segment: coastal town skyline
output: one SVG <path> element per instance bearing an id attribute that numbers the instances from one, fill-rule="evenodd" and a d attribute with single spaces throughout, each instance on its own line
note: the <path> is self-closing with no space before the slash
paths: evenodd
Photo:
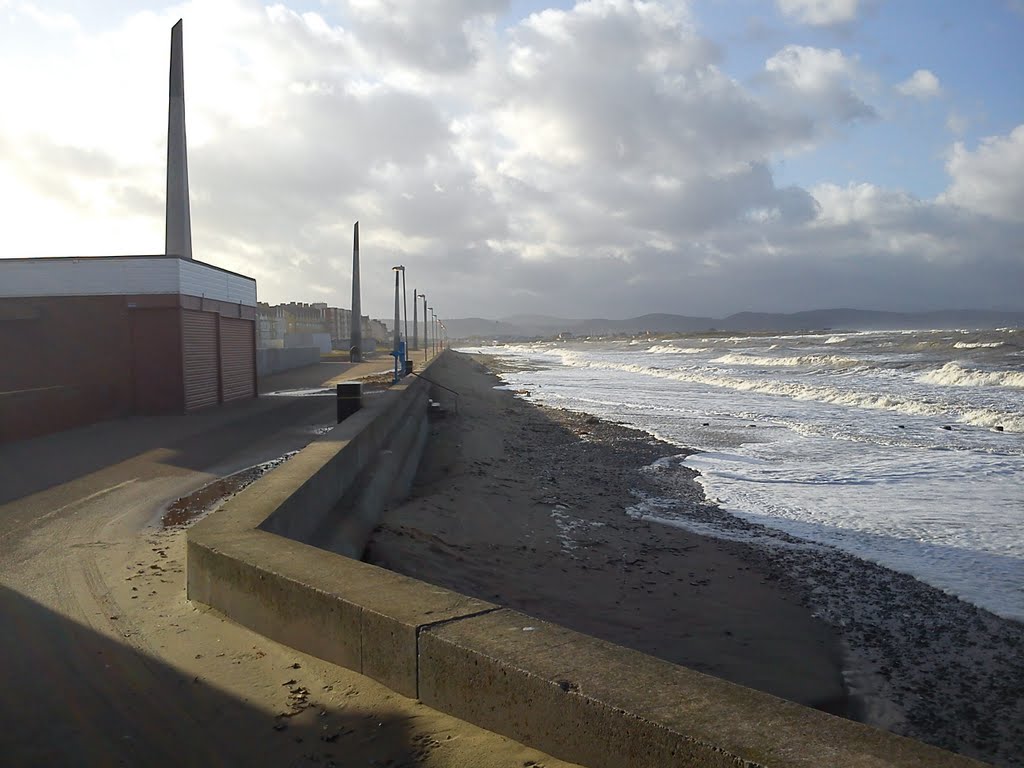
<path id="1" fill-rule="evenodd" d="M 835 306 L 901 311 L 964 308 L 1022 310 L 1024 224 L 1024 54 L 1011 44 L 1024 29 L 1020 3 L 996 2 L 935 12 L 925 3 L 781 0 L 774 4 L 701 2 L 455 2 L 408 6 L 384 0 L 268 5 L 240 0 L 180 4 L 103 2 L 82 16 L 71 3 L 39 5 L 0 1 L 0 93 L 8 106 L 0 133 L 0 198 L 11 212 L 0 246 L 0 257 L 105 255 L 162 252 L 168 28 L 185 19 L 185 86 L 195 259 L 256 277 L 261 300 L 348 303 L 352 221 L 363 221 L 363 305 L 372 316 L 389 317 L 391 265 L 407 264 L 410 281 L 450 317 L 540 313 L 571 317 L 630 317 L 653 311 L 716 316 L 743 311 L 789 312 Z"/>

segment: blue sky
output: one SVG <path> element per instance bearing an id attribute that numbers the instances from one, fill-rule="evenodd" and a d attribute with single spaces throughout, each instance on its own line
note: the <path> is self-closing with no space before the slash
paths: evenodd
<path id="1" fill-rule="evenodd" d="M 876 105 L 883 117 L 845 133 L 836 143 L 779 164 L 779 179 L 807 186 L 837 178 L 901 187 L 922 198 L 939 194 L 948 181 L 942 167 L 942 158 L 952 139 L 975 145 L 983 137 L 1008 133 L 1024 116 L 1024 13 L 1003 0 L 964 2 L 905 0 L 867 4 L 855 22 L 823 29 L 794 23 L 769 3 L 738 0 L 708 0 L 692 5 L 700 28 L 723 45 L 722 68 L 741 81 L 753 77 L 782 42 L 841 49 L 879 77 Z M 904 100 L 889 90 L 919 69 L 929 69 L 941 82 L 942 95 L 926 102 Z M 962 121 L 962 130 L 952 131 L 946 123 L 952 115 Z"/>
<path id="2" fill-rule="evenodd" d="M 0 205 L 17 212 L 0 235 L 0 257 L 161 252 L 167 55 L 170 25 L 184 17 L 186 94 L 195 257 L 257 277 L 261 299 L 346 302 L 350 223 L 361 219 L 364 252 L 389 268 L 365 273 L 365 308 L 388 315 L 390 264 L 403 262 L 451 315 L 498 316 L 523 312 L 624 317 L 654 311 L 720 316 L 736 311 L 790 311 L 840 305 L 903 311 L 963 307 L 1024 308 L 1024 2 L 944 2 L 861 0 L 583 0 L 577 3 L 524 0 L 280 0 L 187 0 L 177 3 L 93 2 L 0 0 Z"/>

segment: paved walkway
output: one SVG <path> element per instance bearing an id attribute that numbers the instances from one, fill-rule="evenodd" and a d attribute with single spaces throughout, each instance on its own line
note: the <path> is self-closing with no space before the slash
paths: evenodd
<path id="1" fill-rule="evenodd" d="M 481 766 L 564 765 L 547 756 L 408 700 L 357 674 L 292 651 L 188 602 L 185 595 L 186 539 L 183 528 L 163 529 L 160 518 L 170 503 L 217 478 L 301 448 L 335 421 L 333 396 L 276 395 L 191 414 L 115 421 L 0 446 L 0 680 L 0 754 L 4 765 L 470 765 Z M 268 378 L 265 391 L 329 386 L 336 381 L 379 373 L 390 359 L 357 365 L 326 363 Z"/>

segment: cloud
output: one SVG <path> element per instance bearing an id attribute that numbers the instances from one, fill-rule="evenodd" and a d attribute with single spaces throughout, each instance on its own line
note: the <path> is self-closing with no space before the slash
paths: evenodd
<path id="1" fill-rule="evenodd" d="M 16 17 L 32 47 L 18 49 L 0 27 L 0 65 L 23 76 L 0 81 L 0 205 L 20 213 L 4 222 L 4 255 L 156 253 L 162 249 L 168 31 L 180 15 L 185 17 L 186 92 L 195 257 L 257 277 L 264 301 L 321 299 L 347 305 L 352 221 L 361 220 L 364 308 L 377 316 L 391 315 L 392 264 L 405 263 L 411 288 L 426 291 L 441 314 L 496 316 L 522 312 L 623 317 L 656 310 L 719 315 L 747 309 L 792 310 L 832 304 L 898 309 L 1001 304 L 1019 307 L 1021 220 L 1020 129 L 971 149 L 955 144 L 947 159 L 951 187 L 939 200 L 920 200 L 898 190 L 839 179 L 807 189 L 777 181 L 776 160 L 818 148 L 876 115 L 874 77 L 857 58 L 838 49 L 791 45 L 776 51 L 749 82 L 736 81 L 720 67 L 726 51 L 702 34 L 682 1 L 590 0 L 533 14 L 504 30 L 496 26 L 503 2 L 407 4 L 391 0 L 349 0 L 314 12 L 244 0 L 204 0 L 162 11 L 131 14 L 98 33 L 70 25 L 46 27 L 21 14 Z"/>
<path id="2" fill-rule="evenodd" d="M 858 11 L 858 0 L 776 0 L 776 5 L 782 14 L 800 23 L 812 26 L 828 26 L 852 22 L 856 19 Z"/>
<path id="3" fill-rule="evenodd" d="M 839 123 L 877 118 L 877 112 L 858 92 L 858 86 L 865 79 L 856 58 L 847 57 L 839 49 L 822 49 L 808 46 L 788 45 L 769 58 L 765 64 L 765 77 L 790 110 L 798 110 L 820 123 Z"/>
<path id="4" fill-rule="evenodd" d="M 906 80 L 896 86 L 896 91 L 905 96 L 926 100 L 937 97 L 941 94 L 941 88 L 939 80 L 929 69 L 918 69 Z"/>
<path id="5" fill-rule="evenodd" d="M 409 67 L 441 72 L 449 72 L 469 68 L 478 60 L 488 22 L 507 9 L 508 0 L 435 0 L 431 2 L 409 2 L 405 0 L 342 0 L 338 4 L 367 51 L 380 61 L 391 67 L 397 61 Z"/>
<path id="6" fill-rule="evenodd" d="M 1024 222 L 1024 124 L 1016 126 L 1009 135 L 984 138 L 974 152 L 970 150 L 961 142 L 955 143 L 947 156 L 946 168 L 952 183 L 942 197 L 944 201 L 983 215 L 1011 221 Z"/>
<path id="7" fill-rule="evenodd" d="M 951 110 L 947 116 L 945 124 L 947 130 L 956 135 L 960 135 L 964 134 L 969 126 L 969 119 L 956 110 Z"/>

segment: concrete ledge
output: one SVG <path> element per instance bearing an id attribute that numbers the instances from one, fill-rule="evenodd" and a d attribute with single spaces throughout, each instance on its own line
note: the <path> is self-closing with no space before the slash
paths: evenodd
<path id="1" fill-rule="evenodd" d="M 945 751 L 758 692 L 508 610 L 504 609 L 423 630 L 419 641 L 420 699 L 426 704 L 558 756 L 595 768 L 683 766 L 775 767 L 840 766 L 851 768 L 886 766 L 958 767 L 980 764 Z"/>
<path id="2" fill-rule="evenodd" d="M 494 610 L 498 607 L 368 564 L 257 530 L 252 532 L 188 540 L 188 598 L 213 607 L 233 620 L 279 642 L 366 675 L 407 696 L 418 697 L 418 634 L 424 627 Z"/>
<path id="3" fill-rule="evenodd" d="M 807 766 L 951 768 L 982 765 L 975 761 L 714 678 L 338 554 L 359 555 L 386 502 L 408 491 L 426 440 L 427 381 L 411 377 L 251 486 L 188 531 L 188 596 L 279 642 L 365 674 L 402 694 L 565 759 L 597 768 L 627 766 L 743 766 L 747 768 L 803 768 Z"/>

